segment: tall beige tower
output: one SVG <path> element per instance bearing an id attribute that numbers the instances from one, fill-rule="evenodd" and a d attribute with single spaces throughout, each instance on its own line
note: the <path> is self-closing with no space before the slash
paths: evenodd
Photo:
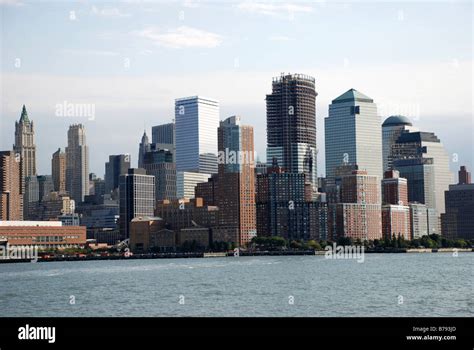
<path id="1" fill-rule="evenodd" d="M 15 122 L 15 136 L 14 153 L 20 154 L 22 166 L 22 177 L 33 176 L 37 176 L 36 165 L 36 146 L 34 140 L 34 126 L 33 122 L 29 120 L 25 105 L 23 105 L 21 116 L 19 121 Z"/>
<path id="2" fill-rule="evenodd" d="M 54 191 L 61 193 L 64 193 L 66 190 L 66 153 L 62 152 L 59 147 L 58 150 L 52 154 L 52 159 L 51 164 L 52 172 L 52 176 Z"/>
<path id="3" fill-rule="evenodd" d="M 70 126 L 68 133 L 68 145 L 66 148 L 66 189 L 72 199 L 79 203 L 84 200 L 84 196 L 89 194 L 89 179 L 88 175 L 89 171 L 89 156 L 88 147 L 86 144 L 86 138 L 85 129 L 82 124 L 75 124 Z"/>
<path id="4" fill-rule="evenodd" d="M 23 219 L 21 186 L 20 177 L 21 162 L 20 157 L 16 156 L 15 152 L 11 151 L 2 151 L 0 154 L 0 220 L 21 220 Z"/>

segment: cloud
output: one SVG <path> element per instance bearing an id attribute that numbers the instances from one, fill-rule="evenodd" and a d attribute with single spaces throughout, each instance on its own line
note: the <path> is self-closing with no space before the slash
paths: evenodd
<path id="1" fill-rule="evenodd" d="M 306 5 L 301 5 L 289 3 L 274 3 L 254 2 L 246 1 L 241 3 L 236 6 L 241 11 L 254 14 L 258 14 L 275 17 L 285 17 L 290 18 L 296 13 L 309 13 L 313 11 L 313 7 Z"/>
<path id="2" fill-rule="evenodd" d="M 0 0 L 0 5 L 15 6 L 22 6 L 25 4 L 20 0 Z"/>
<path id="3" fill-rule="evenodd" d="M 178 28 L 164 32 L 155 27 L 149 27 L 143 30 L 134 32 L 134 34 L 142 38 L 148 39 L 157 45 L 169 48 L 179 49 L 184 48 L 214 48 L 220 45 L 223 39 L 220 35 L 213 33 L 185 26 L 180 26 Z"/>
<path id="4" fill-rule="evenodd" d="M 102 17 L 113 18 L 118 18 L 129 17 L 132 15 L 125 13 L 121 12 L 118 8 L 109 7 L 100 9 L 96 6 L 92 6 L 91 13 L 94 15 Z"/>

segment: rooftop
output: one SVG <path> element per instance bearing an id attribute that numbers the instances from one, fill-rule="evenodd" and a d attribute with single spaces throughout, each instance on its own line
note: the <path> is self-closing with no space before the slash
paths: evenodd
<path id="1" fill-rule="evenodd" d="M 401 115 L 396 115 L 388 117 L 383 123 L 382 126 L 388 126 L 407 125 L 412 126 L 412 124 L 410 120 L 406 117 Z"/>
<path id="2" fill-rule="evenodd" d="M 352 88 L 351 89 L 347 91 L 332 101 L 333 104 L 337 103 L 350 102 L 352 101 L 365 102 L 373 103 L 373 99 L 356 90 Z"/>

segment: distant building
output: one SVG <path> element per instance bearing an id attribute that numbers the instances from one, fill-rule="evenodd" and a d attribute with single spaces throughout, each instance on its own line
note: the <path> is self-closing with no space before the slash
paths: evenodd
<path id="1" fill-rule="evenodd" d="M 131 160 L 129 154 L 121 154 L 117 155 L 110 155 L 109 160 L 105 165 L 105 193 L 108 194 L 119 188 L 119 179 L 120 175 L 126 174 L 131 165 Z"/>
<path id="2" fill-rule="evenodd" d="M 176 246 L 175 232 L 166 228 L 164 220 L 158 217 L 137 217 L 132 220 L 130 224 L 130 243 L 129 245 L 133 253 L 141 253 L 153 251 L 167 252 L 168 251 L 174 251 Z"/>
<path id="3" fill-rule="evenodd" d="M 152 143 L 159 149 L 166 149 L 170 151 L 173 155 L 173 162 L 175 162 L 175 155 L 176 151 L 175 146 L 175 126 L 174 122 L 172 123 L 168 123 L 155 126 L 152 127 Z"/>
<path id="4" fill-rule="evenodd" d="M 85 196 L 89 194 L 89 152 L 86 140 L 85 127 L 81 124 L 75 124 L 70 126 L 68 133 L 68 145 L 66 148 L 66 189 L 71 198 L 78 202 L 82 202 Z"/>
<path id="5" fill-rule="evenodd" d="M 389 170 L 384 172 L 384 178 L 382 181 L 382 230 L 383 236 L 389 239 L 396 237 L 402 237 L 406 240 L 411 240 L 410 217 L 410 209 L 408 205 L 408 199 L 407 180 L 399 177 L 399 172 L 395 170 Z"/>
<path id="6" fill-rule="evenodd" d="M 209 174 L 193 172 L 186 172 L 178 171 L 176 175 L 176 192 L 177 198 L 186 198 L 191 199 L 195 197 L 195 187 L 200 183 L 206 182 L 211 175 Z"/>
<path id="7" fill-rule="evenodd" d="M 452 174 L 449 169 L 449 157 L 441 142 L 434 133 L 424 132 L 403 132 L 392 147 L 393 164 L 393 168 L 400 172 L 400 176 L 406 178 L 408 182 L 408 198 L 409 202 L 416 202 L 426 204 L 428 208 L 434 209 L 437 213 L 438 217 L 445 212 L 444 193 L 453 179 Z M 435 231 L 440 234 L 439 226 Z"/>
<path id="8" fill-rule="evenodd" d="M 51 166 L 52 176 L 54 191 L 62 193 L 66 191 L 66 153 L 62 152 L 59 147 L 58 150 L 53 153 L 52 157 Z"/>
<path id="9" fill-rule="evenodd" d="M 149 151 L 145 153 L 143 161 L 143 167 L 146 171 L 147 175 L 153 175 L 155 178 L 155 195 L 156 201 L 167 199 L 174 199 L 177 197 L 176 190 L 176 166 L 173 162 L 173 153 L 166 149 L 161 149 L 157 148 Z"/>
<path id="10" fill-rule="evenodd" d="M 13 150 L 16 156 L 20 157 L 21 163 L 20 175 L 21 177 L 21 188 L 20 192 L 22 195 L 24 188 L 24 181 L 26 177 L 37 175 L 36 160 L 35 129 L 33 121 L 30 121 L 26 109 L 25 105 L 23 105 L 21 116 L 19 121 L 15 122 L 15 142 L 13 146 Z"/>
<path id="11" fill-rule="evenodd" d="M 23 200 L 21 174 L 21 158 L 17 156 L 13 151 L 1 151 L 0 154 L 0 220 L 23 220 L 23 210 L 22 206 Z"/>
<path id="12" fill-rule="evenodd" d="M 300 240 L 304 241 L 322 239 L 326 239 L 327 235 L 327 204 L 312 200 L 312 184 L 306 181 L 306 175 L 303 173 L 286 173 L 279 167 L 275 165 L 269 168 L 267 174 L 258 174 L 256 183 L 257 231 L 257 236 L 279 236 L 289 240 Z"/>
<path id="13" fill-rule="evenodd" d="M 446 213 L 441 215 L 442 225 L 442 235 L 451 239 L 463 239 L 470 240 L 474 239 L 474 185 L 470 181 L 471 177 L 465 166 L 462 166 L 459 172 L 459 177 L 458 184 L 450 185 L 448 191 L 445 191 Z"/>
<path id="14" fill-rule="evenodd" d="M 38 176 L 29 176 L 25 178 L 25 191 L 23 197 L 23 213 L 24 219 L 29 220 L 34 219 L 37 214 L 39 203 L 41 203 L 44 197 L 48 196 L 50 192 L 53 192 L 54 188 L 52 176 L 48 175 L 40 175 Z"/>
<path id="15" fill-rule="evenodd" d="M 332 204 L 329 208 L 330 210 L 329 217 L 332 221 L 329 225 L 332 231 L 331 236 L 334 241 L 342 237 L 348 237 L 362 242 L 368 240 L 382 239 L 382 226 L 380 190 L 378 176 L 370 175 L 366 171 L 358 170 L 354 170 L 352 174 L 342 176 L 341 181 L 341 203 Z"/>
<path id="16" fill-rule="evenodd" d="M 217 129 L 219 125 L 219 102 L 213 99 L 207 98 L 200 96 L 180 98 L 175 100 L 175 126 L 176 168 L 177 172 L 194 172 L 208 174 L 212 174 L 217 172 Z"/>
<path id="17" fill-rule="evenodd" d="M 139 145 L 138 160 L 138 168 L 143 168 L 144 160 L 145 153 L 151 150 L 151 145 L 149 141 L 147 134 L 146 136 L 146 131 L 144 131 L 141 141 Z"/>
<path id="18" fill-rule="evenodd" d="M 379 180 L 383 177 L 382 164 L 382 135 L 380 122 L 380 118 L 377 114 L 377 107 L 371 98 L 353 89 L 351 89 L 332 101 L 329 107 L 329 116 L 325 119 L 326 177 L 329 183 L 334 183 L 336 168 L 344 164 L 357 164 L 358 168 L 365 171 L 371 176 L 378 176 Z"/>
<path id="19" fill-rule="evenodd" d="M 81 226 L 63 226 L 60 221 L 0 221 L 0 240 L 6 240 L 10 246 L 37 246 L 40 248 L 48 249 L 49 248 L 60 249 L 76 247 L 83 247 L 86 242 L 86 228 Z"/>
<path id="20" fill-rule="evenodd" d="M 130 168 L 127 174 L 120 175 L 119 187 L 120 199 L 120 232 L 123 239 L 128 238 L 130 231 L 129 229 L 131 220 L 139 216 L 153 216 L 155 207 L 155 181 L 154 176 L 146 175 L 145 169 L 136 169 Z"/>
<path id="21" fill-rule="evenodd" d="M 419 131 L 413 127 L 411 121 L 407 117 L 398 115 L 388 117 L 383 123 L 382 126 L 382 144 L 383 152 L 382 150 L 383 160 L 383 171 L 390 170 L 392 167 L 392 147 L 396 142 L 400 135 L 405 131 Z"/>
<path id="22" fill-rule="evenodd" d="M 410 213 L 410 219 L 411 239 L 418 239 L 425 235 L 430 234 L 428 224 L 428 209 L 425 204 L 415 203 L 409 203 Z"/>
<path id="23" fill-rule="evenodd" d="M 317 93 L 315 89 L 315 78 L 301 74 L 281 74 L 281 76 L 273 78 L 272 85 L 272 93 L 266 96 L 267 132 L 267 165 L 271 166 L 276 159 L 278 166 L 282 167 L 286 173 L 304 173 L 308 182 L 316 189 L 317 179 L 316 111 L 315 105 Z"/>

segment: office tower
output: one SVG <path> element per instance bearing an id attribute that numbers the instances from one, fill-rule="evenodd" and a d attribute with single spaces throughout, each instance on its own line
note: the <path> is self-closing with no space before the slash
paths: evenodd
<path id="1" fill-rule="evenodd" d="M 389 170 L 384 172 L 384 178 L 382 181 L 382 230 L 383 236 L 390 239 L 394 237 L 402 237 L 407 240 L 411 239 L 410 226 L 410 210 L 408 206 L 408 197 L 407 180 L 399 177 L 399 172 L 395 170 Z"/>
<path id="2" fill-rule="evenodd" d="M 144 156 L 146 152 L 150 151 L 151 147 L 151 145 L 149 142 L 148 136 L 146 135 L 146 131 L 144 131 L 141 141 L 139 145 L 138 162 L 138 168 L 143 168 L 143 162 Z"/>
<path id="3" fill-rule="evenodd" d="M 15 122 L 15 143 L 13 147 L 14 152 L 20 155 L 21 159 L 21 170 L 22 182 L 26 176 L 34 176 L 37 174 L 36 163 L 36 147 L 34 138 L 35 134 L 33 121 L 30 121 L 24 104 L 19 121 Z"/>
<path id="4" fill-rule="evenodd" d="M 146 171 L 146 175 L 153 175 L 155 178 L 155 197 L 156 201 L 168 199 L 168 200 L 176 198 L 176 167 L 174 162 L 173 164 L 173 153 L 167 149 L 155 149 L 145 153 L 143 163 L 144 161 L 143 167 Z"/>
<path id="5" fill-rule="evenodd" d="M 459 178 L 458 184 L 470 184 L 471 182 L 471 173 L 468 171 L 467 170 L 465 166 L 461 166 L 459 171 L 458 172 L 458 180 Z"/>
<path id="6" fill-rule="evenodd" d="M 272 93 L 266 96 L 267 126 L 267 160 L 268 166 L 273 165 L 274 158 L 286 172 L 301 173 L 306 174 L 306 179 L 316 190 L 317 176 L 316 117 L 315 101 L 317 94 L 315 90 L 315 78 L 301 74 L 281 74 L 281 76 L 273 78 L 272 85 Z"/>
<path id="7" fill-rule="evenodd" d="M 62 152 L 59 147 L 58 150 L 52 154 L 52 159 L 51 163 L 52 173 L 52 178 L 54 187 L 54 191 L 62 193 L 66 191 L 66 153 Z"/>
<path id="8" fill-rule="evenodd" d="M 38 209 L 39 196 L 39 192 L 38 177 L 36 176 L 27 176 L 24 180 L 23 206 L 23 220 L 35 220 L 35 216 Z"/>
<path id="9" fill-rule="evenodd" d="M 444 194 L 452 180 L 452 174 L 449 169 L 449 157 L 438 137 L 434 133 L 424 132 L 403 132 L 392 147 L 393 163 L 393 168 L 400 172 L 400 176 L 406 178 L 408 182 L 408 198 L 409 202 L 417 202 L 426 204 L 428 208 L 432 208 L 436 210 L 439 215 L 445 212 Z"/>
<path id="10" fill-rule="evenodd" d="M 69 127 L 68 134 L 68 145 L 66 148 L 66 189 L 72 199 L 74 199 L 77 204 L 83 201 L 85 196 L 89 194 L 89 152 L 86 143 L 85 127 L 81 124 L 74 124 Z"/>
<path id="11" fill-rule="evenodd" d="M 217 129 L 219 125 L 219 104 L 216 100 L 199 96 L 180 98 L 175 100 L 175 135 L 176 157 L 176 171 L 195 172 L 210 174 L 217 173 Z"/>
<path id="12" fill-rule="evenodd" d="M 254 139 L 253 126 L 241 125 L 241 118 L 238 116 L 232 116 L 220 122 L 218 130 L 218 176 L 217 205 L 220 209 L 219 214 L 219 225 L 234 229 L 235 238 L 231 240 L 241 246 L 246 246 L 256 234 L 255 188 L 255 178 Z"/>
<path id="13" fill-rule="evenodd" d="M 175 140 L 175 123 L 167 123 L 159 125 L 152 127 L 152 143 L 157 144 L 159 148 L 169 149 L 170 151 L 174 148 Z"/>
<path id="14" fill-rule="evenodd" d="M 384 178 L 382 181 L 382 204 L 403 205 L 408 205 L 408 192 L 407 179 L 400 177 L 399 171 L 395 170 L 389 170 L 384 172 Z"/>
<path id="15" fill-rule="evenodd" d="M 154 176 L 146 175 L 145 169 L 136 169 L 132 168 L 128 170 L 127 174 L 120 175 L 119 180 L 120 208 L 120 229 L 121 239 L 125 239 L 129 237 L 129 233 L 130 221 L 136 217 L 141 216 L 153 216 L 155 207 L 155 181 Z"/>
<path id="16" fill-rule="evenodd" d="M 382 144 L 383 166 L 383 172 L 392 168 L 392 146 L 403 132 L 408 131 L 419 131 L 413 127 L 411 121 L 407 117 L 398 115 L 388 117 L 383 123 L 382 126 Z"/>
<path id="17" fill-rule="evenodd" d="M 200 173 L 194 172 L 190 172 L 176 171 L 176 195 L 179 200 L 184 198 L 191 199 L 195 197 L 195 187 L 200 183 L 206 182 L 211 176 L 210 174 Z"/>
<path id="18" fill-rule="evenodd" d="M 367 171 L 368 175 L 382 177 L 382 145 L 380 119 L 377 115 L 377 107 L 371 98 L 353 89 L 351 89 L 332 101 L 332 103 L 329 107 L 329 115 L 325 120 L 326 176 L 328 183 L 333 183 L 335 176 L 335 169 L 342 164 L 350 164 L 357 165 L 359 169 Z"/>
<path id="19" fill-rule="evenodd" d="M 446 213 L 441 215 L 442 225 L 442 235 L 451 239 L 463 239 L 470 240 L 474 239 L 474 185 L 470 181 L 470 175 L 465 166 L 461 166 L 459 173 L 459 179 L 458 184 L 452 185 L 449 186 L 449 190 L 445 192 Z"/>
<path id="20" fill-rule="evenodd" d="M 131 162 L 129 154 L 122 154 L 118 155 L 110 155 L 109 160 L 105 165 L 105 191 L 108 195 L 119 187 L 119 176 L 127 173 L 128 169 L 130 168 Z"/>
<path id="21" fill-rule="evenodd" d="M 268 168 L 268 173 L 257 175 L 256 192 L 257 236 L 279 236 L 289 240 L 300 240 L 307 241 L 327 238 L 327 204 L 312 200 L 312 186 L 310 182 L 306 181 L 306 174 L 302 173 L 286 173 L 281 167 L 277 166 L 277 161 L 275 160 L 272 166 Z"/>
<path id="22" fill-rule="evenodd" d="M 0 154 L 0 220 L 22 220 L 23 218 L 22 205 L 23 197 L 21 189 L 21 158 L 13 151 L 1 151 Z"/>
<path id="23" fill-rule="evenodd" d="M 344 237 L 349 237 L 355 240 L 361 241 L 378 239 L 382 239 L 381 214 L 381 206 L 379 180 L 378 176 L 369 175 L 367 171 L 361 170 L 355 170 L 349 175 L 345 175 L 341 177 L 341 203 L 334 204 L 330 205 L 329 219 L 333 221 L 329 225 L 332 231 L 331 235 L 334 240 Z"/>
<path id="24" fill-rule="evenodd" d="M 419 203 L 409 203 L 410 219 L 411 239 L 418 239 L 425 235 L 429 235 L 428 215 L 428 211 L 426 205 Z"/>

